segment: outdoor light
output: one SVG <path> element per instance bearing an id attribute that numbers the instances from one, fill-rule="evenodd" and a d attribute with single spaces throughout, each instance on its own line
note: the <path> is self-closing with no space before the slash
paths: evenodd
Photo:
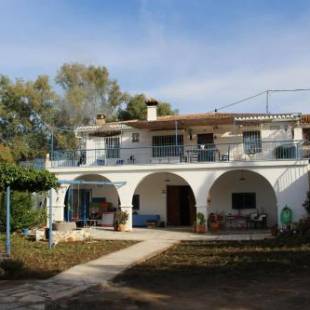
<path id="1" fill-rule="evenodd" d="M 246 180 L 246 179 L 243 174 L 243 172 L 241 172 L 241 175 L 239 180 L 242 182 Z"/>

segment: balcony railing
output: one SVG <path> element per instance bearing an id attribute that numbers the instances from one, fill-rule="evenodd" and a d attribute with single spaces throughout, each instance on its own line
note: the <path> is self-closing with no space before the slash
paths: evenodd
<path id="1" fill-rule="evenodd" d="M 278 160 L 297 160 L 305 158 L 309 158 L 310 150 L 302 142 L 286 141 L 267 142 L 261 141 L 258 143 L 250 143 L 246 144 L 242 143 L 202 145 L 182 145 L 137 147 L 137 148 L 126 147 L 99 149 L 91 149 L 72 151 L 55 151 L 51 159 L 51 164 L 52 168 L 85 166 L 111 166 L 132 165 L 155 164 L 202 163 L 222 162 L 245 161 Z"/>

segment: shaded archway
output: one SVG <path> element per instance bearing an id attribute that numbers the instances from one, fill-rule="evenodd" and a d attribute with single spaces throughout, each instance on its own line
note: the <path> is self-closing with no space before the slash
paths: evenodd
<path id="1" fill-rule="evenodd" d="M 156 216 L 160 218 L 160 222 L 165 225 L 182 226 L 192 225 L 194 221 L 196 212 L 195 203 L 195 198 L 192 190 L 189 184 L 180 176 L 176 174 L 168 172 L 156 172 L 148 175 L 141 180 L 135 190 L 133 198 L 133 226 L 144 226 L 147 219 Z"/>
<path id="2" fill-rule="evenodd" d="M 261 174 L 248 170 L 232 170 L 221 175 L 213 184 L 209 192 L 207 199 L 207 204 L 208 214 L 214 213 L 222 215 L 224 217 L 238 215 L 246 218 L 250 216 L 250 214 L 267 214 L 267 226 L 270 227 L 277 224 L 277 202 L 274 190 L 271 184 Z"/>
<path id="3" fill-rule="evenodd" d="M 110 180 L 103 176 L 95 174 L 83 175 L 78 177 L 73 181 L 81 181 L 81 183 L 77 182 L 77 184 L 71 184 L 66 192 L 65 201 L 64 216 L 65 220 L 74 221 L 82 225 L 90 224 L 88 225 L 111 226 L 113 223 L 113 215 L 115 211 L 119 206 L 119 196 L 116 188 Z M 106 184 L 99 184 L 103 181 L 108 183 Z M 82 183 L 86 181 L 86 184 Z"/>

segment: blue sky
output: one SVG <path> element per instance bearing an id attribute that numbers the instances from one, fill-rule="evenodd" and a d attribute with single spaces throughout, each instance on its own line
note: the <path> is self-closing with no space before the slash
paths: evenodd
<path id="1" fill-rule="evenodd" d="M 55 75 L 59 67 L 65 62 L 76 62 L 107 66 L 112 77 L 118 80 L 123 90 L 133 93 L 144 93 L 169 102 L 182 113 L 199 112 L 206 112 L 266 89 L 279 88 L 310 88 L 310 1 L 272 0 L 200 0 L 92 0 L 50 0 L 0 0 L 0 73 L 8 75 L 13 78 L 33 79 L 39 74 Z M 272 112 L 310 112 L 310 92 L 294 94 L 273 94 L 270 99 Z M 247 111 L 259 112 L 264 111 L 264 97 L 260 97 L 255 100 L 234 107 L 226 111 Z"/>

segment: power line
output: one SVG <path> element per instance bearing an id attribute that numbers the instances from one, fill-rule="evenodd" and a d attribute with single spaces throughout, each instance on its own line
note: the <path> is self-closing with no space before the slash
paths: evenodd
<path id="1" fill-rule="evenodd" d="M 266 113 L 269 114 L 269 95 L 274 92 L 293 92 L 310 91 L 310 88 L 297 88 L 295 89 L 268 89 L 252 96 L 247 97 L 242 99 L 226 105 L 215 109 L 214 111 L 217 112 L 236 105 L 250 100 L 260 96 L 264 94 L 266 95 Z"/>
<path id="2" fill-rule="evenodd" d="M 219 108 L 216 108 L 215 111 L 216 112 L 230 107 L 241 103 L 255 98 L 262 95 L 266 93 L 266 91 L 265 91 L 258 93 L 252 96 L 247 97 L 242 99 L 226 105 Z"/>

